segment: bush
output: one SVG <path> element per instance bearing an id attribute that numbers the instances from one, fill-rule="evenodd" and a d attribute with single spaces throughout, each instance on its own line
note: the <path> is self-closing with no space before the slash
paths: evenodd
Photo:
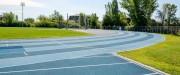
<path id="1" fill-rule="evenodd" d="M 177 36 L 180 36 L 180 30 L 177 30 L 173 33 Z"/>

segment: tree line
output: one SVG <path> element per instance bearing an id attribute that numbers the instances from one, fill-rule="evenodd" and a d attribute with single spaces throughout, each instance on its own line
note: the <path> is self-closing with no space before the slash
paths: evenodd
<path id="1" fill-rule="evenodd" d="M 112 0 L 112 2 L 108 2 L 105 6 L 106 11 L 104 16 L 103 17 L 102 25 L 105 26 L 135 26 L 133 27 L 140 26 L 175 26 L 180 25 L 180 19 L 176 17 L 177 7 L 176 5 L 167 3 L 163 5 L 162 10 L 158 10 L 158 14 L 157 18 L 160 19 L 160 22 L 157 21 L 157 22 L 151 18 L 153 13 L 156 11 L 159 6 L 159 3 L 158 5 L 157 0 L 122 0 L 122 2 L 118 2 L 117 0 Z M 127 14 L 119 10 L 118 4 L 120 4 L 121 7 L 128 11 L 128 14 Z M 130 20 L 128 23 L 127 19 L 131 19 Z"/>
<path id="2" fill-rule="evenodd" d="M 64 18 L 59 12 L 55 10 L 54 13 L 48 16 L 44 15 L 39 15 L 36 20 L 33 18 L 28 18 L 24 19 L 24 21 L 23 22 L 18 20 L 18 16 L 11 12 L 4 13 L 2 19 L 0 23 L 0 27 L 46 27 L 61 28 L 65 28 L 68 22 L 68 27 L 77 27 L 75 28 L 84 27 L 86 23 L 87 27 L 94 26 L 100 27 L 98 26 L 100 26 L 97 15 L 96 14 L 96 13 L 91 14 L 93 15 L 87 15 L 84 13 L 80 13 L 79 17 L 79 21 L 70 20 L 66 21 L 68 20 L 64 20 Z"/>
<path id="3" fill-rule="evenodd" d="M 64 17 L 57 11 L 53 11 L 55 12 L 48 16 L 44 15 L 39 15 L 36 19 L 32 18 L 28 18 L 24 19 L 24 22 L 18 21 L 18 16 L 11 12 L 7 13 L 4 13 L 3 16 L 1 23 L 0 21 L 0 26 L 3 27 L 22 27 L 23 24 L 23 27 L 51 27 L 64 28 L 68 24 L 69 27 L 77 27 L 94 28 L 92 27 L 101 28 L 107 26 L 131 26 L 135 27 L 142 26 L 176 26 L 180 25 L 180 20 L 177 16 L 176 18 L 177 7 L 176 5 L 167 3 L 163 5 L 162 10 L 158 10 L 157 9 L 159 7 L 159 3 L 158 5 L 157 0 L 123 0 L 120 2 L 119 2 L 116 0 L 112 0 L 112 2 L 107 2 L 109 3 L 105 4 L 105 14 L 104 14 L 102 22 L 100 21 L 96 14 L 97 13 L 90 14 L 92 15 L 87 15 L 84 13 L 80 13 L 79 15 L 79 19 L 78 21 L 70 20 L 64 20 Z M 152 17 L 152 14 L 157 10 L 157 20 L 158 18 L 160 21 L 153 20 L 151 17 Z M 128 11 L 128 13 L 122 12 L 120 9 L 119 11 L 119 6 L 124 9 Z"/>

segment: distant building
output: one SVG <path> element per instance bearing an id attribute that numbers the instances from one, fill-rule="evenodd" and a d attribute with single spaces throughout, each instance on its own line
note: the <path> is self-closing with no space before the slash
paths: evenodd
<path id="1" fill-rule="evenodd" d="M 69 18 L 69 20 L 73 20 L 77 22 L 78 22 L 79 18 L 79 14 L 74 14 L 76 15 L 71 15 Z M 90 17 L 90 15 L 88 15 L 87 18 L 88 20 Z"/>
<path id="2" fill-rule="evenodd" d="M 69 18 L 69 20 L 73 20 L 77 22 L 79 19 L 79 14 L 74 14 L 76 15 L 71 15 Z"/>

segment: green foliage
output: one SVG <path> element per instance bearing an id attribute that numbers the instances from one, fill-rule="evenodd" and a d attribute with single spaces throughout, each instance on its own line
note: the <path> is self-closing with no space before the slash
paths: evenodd
<path id="1" fill-rule="evenodd" d="M 98 24 L 98 18 L 96 14 L 92 14 L 90 18 L 89 23 L 90 25 L 88 26 L 93 27 L 99 27 Z"/>
<path id="2" fill-rule="evenodd" d="M 50 19 L 52 23 L 53 22 L 57 24 L 58 28 L 59 28 L 63 27 L 62 23 L 63 24 L 62 22 L 64 19 L 62 15 L 58 12 L 57 13 L 56 9 L 52 15 L 50 15 Z"/>
<path id="3" fill-rule="evenodd" d="M 35 26 L 38 27 L 56 27 L 61 28 L 65 26 L 64 20 L 62 15 L 58 12 L 55 10 L 53 14 L 52 14 L 48 17 L 44 15 L 42 15 L 38 16 L 37 20 L 38 18 L 38 22 L 35 23 Z"/>
<path id="4" fill-rule="evenodd" d="M 81 26 L 85 26 L 85 19 L 86 15 L 84 13 L 80 13 L 79 18 L 79 23 Z"/>
<path id="5" fill-rule="evenodd" d="M 15 20 L 15 13 L 14 15 L 11 11 L 10 13 L 6 13 L 3 15 L 3 19 L 2 20 L 5 25 L 5 26 L 9 26 L 12 25 Z"/>
<path id="6" fill-rule="evenodd" d="M 122 2 L 120 3 L 122 7 L 128 11 L 129 13 L 129 15 L 134 25 L 135 23 L 135 26 L 148 26 L 150 23 L 152 14 L 156 9 L 158 7 L 157 0 L 122 0 Z"/>
<path id="7" fill-rule="evenodd" d="M 29 27 L 34 27 L 35 25 L 35 20 L 32 18 L 26 18 L 24 21 L 25 25 L 27 25 Z"/>
<path id="8" fill-rule="evenodd" d="M 126 26 L 129 25 L 128 22 L 127 18 L 126 13 L 122 12 L 119 12 L 120 16 L 121 14 L 120 18 L 121 24 L 122 26 Z"/>
<path id="9" fill-rule="evenodd" d="M 168 4 L 164 4 L 163 6 L 163 10 L 158 10 L 158 17 L 161 21 L 162 25 L 165 26 L 176 25 L 180 22 L 177 22 L 180 20 L 176 17 L 177 7 L 176 5 L 167 3 Z"/>
<path id="10" fill-rule="evenodd" d="M 73 20 L 69 20 L 68 23 L 69 27 L 72 28 L 80 28 L 81 26 L 77 23 L 75 23 L 77 22 Z"/>
<path id="11" fill-rule="evenodd" d="M 105 6 L 106 12 L 104 16 L 103 17 L 103 21 L 102 25 L 105 26 L 120 26 L 121 24 L 119 11 L 118 4 L 117 0 L 112 0 L 112 2 L 110 2 L 106 5 Z"/>

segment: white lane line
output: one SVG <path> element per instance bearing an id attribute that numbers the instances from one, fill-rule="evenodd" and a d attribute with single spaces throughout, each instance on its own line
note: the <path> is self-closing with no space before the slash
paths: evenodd
<path id="1" fill-rule="evenodd" d="M 6 46 L 9 47 L 8 42 L 7 40 L 6 42 Z"/>
<path id="2" fill-rule="evenodd" d="M 164 72 L 156 69 L 154 68 L 143 64 L 135 61 L 131 59 L 118 55 L 115 53 L 113 55 L 120 58 L 130 62 L 141 67 L 154 72 L 162 75 L 171 75 L 169 74 Z"/>
<path id="3" fill-rule="evenodd" d="M 150 73 L 148 74 L 142 74 L 145 75 L 156 75 L 160 73 Z M 159 74 L 162 75 L 164 74 Z"/>
<path id="4" fill-rule="evenodd" d="M 26 56 L 30 55 L 26 53 L 28 52 L 24 52 L 24 55 Z"/>
<path id="5" fill-rule="evenodd" d="M 127 62 L 125 63 L 118 63 L 104 64 L 92 65 L 78 66 L 66 67 L 52 68 L 41 69 L 27 70 L 15 71 L 1 72 L 0 73 L 1 74 L 14 73 L 28 72 L 41 71 L 55 70 L 69 69 L 80 68 L 93 67 L 106 66 L 120 65 L 127 64 L 131 63 L 132 62 Z"/>

